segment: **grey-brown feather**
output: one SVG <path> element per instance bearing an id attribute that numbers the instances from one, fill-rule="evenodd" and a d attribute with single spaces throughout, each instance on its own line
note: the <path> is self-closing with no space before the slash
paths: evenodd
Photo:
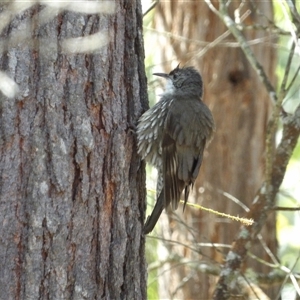
<path id="1" fill-rule="evenodd" d="M 157 202 L 151 216 L 147 220 L 144 230 L 145 233 L 152 231 L 163 209 L 170 204 L 173 210 L 177 209 L 182 191 L 185 190 L 185 204 L 188 197 L 190 188 L 198 175 L 202 162 L 204 149 L 207 142 L 211 137 L 214 129 L 214 121 L 211 113 L 207 106 L 201 101 L 202 93 L 202 80 L 199 73 L 194 68 L 187 68 L 181 69 L 177 68 L 168 75 L 174 86 L 173 92 L 168 92 L 164 94 L 159 102 L 141 116 L 137 129 L 138 143 L 138 151 L 141 157 L 153 165 L 158 169 L 158 174 L 162 174 L 158 181 L 162 187 L 158 197 Z"/>

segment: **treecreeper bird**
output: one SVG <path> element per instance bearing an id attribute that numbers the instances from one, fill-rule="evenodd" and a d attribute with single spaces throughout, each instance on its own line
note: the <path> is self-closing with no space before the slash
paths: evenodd
<path id="1" fill-rule="evenodd" d="M 214 130 L 214 122 L 213 117 L 208 107 L 202 102 L 203 88 L 203 84 L 201 76 L 197 70 L 192 67 L 179 68 L 179 66 L 168 74 L 162 73 L 154 73 L 154 75 L 166 78 L 168 82 L 159 102 L 141 116 L 137 127 L 138 151 L 141 157 L 158 169 L 157 200 L 152 213 L 148 218 L 144 226 L 144 233 L 146 234 L 152 231 L 160 216 L 164 208 L 166 208 L 171 204 L 172 209 L 176 210 L 178 206 L 182 192 L 184 191 L 184 202 L 183 211 L 187 201 L 190 189 L 198 175 L 202 161 L 204 149 L 207 142 L 211 137 Z"/>

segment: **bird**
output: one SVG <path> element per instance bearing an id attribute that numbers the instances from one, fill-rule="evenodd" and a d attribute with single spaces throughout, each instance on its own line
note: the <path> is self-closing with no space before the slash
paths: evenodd
<path id="1" fill-rule="evenodd" d="M 215 124 L 211 111 L 202 100 L 203 92 L 203 82 L 200 73 L 193 67 L 184 67 L 180 68 L 179 65 L 169 73 L 154 73 L 153 75 L 165 78 L 167 81 L 165 88 L 160 100 L 140 117 L 137 126 L 137 138 L 138 154 L 147 162 L 154 166 L 158 170 L 157 191 L 157 198 L 155 206 L 151 214 L 146 221 L 143 230 L 144 234 L 150 233 L 154 228 L 164 208 L 171 206 L 172 210 L 177 210 L 181 195 L 184 190 L 184 201 L 183 212 L 189 195 L 190 189 L 193 185 L 198 175 L 202 163 L 205 146 L 211 138 L 215 128 Z"/>

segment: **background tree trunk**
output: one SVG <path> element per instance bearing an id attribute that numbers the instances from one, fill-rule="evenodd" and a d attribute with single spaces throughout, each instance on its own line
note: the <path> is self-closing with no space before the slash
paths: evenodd
<path id="1" fill-rule="evenodd" d="M 248 207 L 252 201 L 263 180 L 265 141 L 265 133 L 270 107 L 270 101 L 263 85 L 240 49 L 231 35 L 226 33 L 226 28 L 220 19 L 212 12 L 204 1 L 189 2 L 175 1 L 163 1 L 157 6 L 154 25 L 155 29 L 171 33 L 171 36 L 159 35 L 161 60 L 167 72 L 179 62 L 183 65 L 192 65 L 198 68 L 202 74 L 205 88 L 204 99 L 212 111 L 216 124 L 216 133 L 206 152 L 198 180 L 193 190 L 194 200 L 189 200 L 215 210 L 237 216 L 246 214 L 241 206 L 224 196 L 223 192 L 227 192 Z M 206 273 L 218 273 L 218 264 L 223 263 L 228 250 L 223 247 L 205 247 L 203 243 L 232 244 L 240 224 L 236 222 L 188 207 L 182 216 L 188 227 L 170 219 L 169 232 L 164 228 L 164 237 L 194 248 L 194 251 L 183 246 L 166 243 L 166 247 L 176 258 L 169 270 L 161 281 L 163 297 L 189 299 L 210 299 L 217 279 Z M 247 29 L 242 32 L 249 41 L 261 41 L 252 45 L 253 53 L 263 65 L 271 81 L 275 82 L 276 53 L 271 43 L 274 38 L 264 30 Z M 262 15 L 266 15 L 272 20 L 272 6 L 270 1 L 255 2 L 256 8 L 248 3 L 241 7 L 240 13 L 241 17 L 249 9 L 252 13 L 243 21 L 247 25 L 267 25 Z M 275 215 L 271 215 L 263 233 L 265 243 L 276 255 Z M 252 259 L 245 263 L 244 270 L 251 268 L 258 273 L 272 270 Z M 250 251 L 262 259 L 269 261 L 268 255 L 258 240 Z M 232 13 L 241 3 L 231 2 L 230 9 Z M 278 289 L 266 290 L 272 300 Z M 222 38 L 213 46 L 213 42 L 223 34 Z M 185 258 L 189 258 L 190 263 L 186 262 Z"/>
<path id="2" fill-rule="evenodd" d="M 0 224 L 0 289 L 1 299 L 146 299 L 146 276 L 142 230 L 144 217 L 145 173 L 136 154 L 135 137 L 129 125 L 134 124 L 147 105 L 146 83 L 142 33 L 142 13 L 139 1 L 115 1 L 113 12 L 109 14 L 80 13 L 88 7 L 82 1 L 79 11 L 74 4 L 68 4 L 68 11 L 56 6 L 11 3 L 1 6 L 2 51 L 0 55 L 0 65 L 2 70 L 19 85 L 19 93 L 14 99 L 0 94 L 0 153 Z M 77 40 L 68 47 L 69 38 L 88 37 L 92 49 L 82 50 L 88 45 Z M 94 46 L 105 41 L 101 39 L 101 33 L 110 37 L 103 48 Z M 8 20 L 5 27 L 3 21 Z"/>

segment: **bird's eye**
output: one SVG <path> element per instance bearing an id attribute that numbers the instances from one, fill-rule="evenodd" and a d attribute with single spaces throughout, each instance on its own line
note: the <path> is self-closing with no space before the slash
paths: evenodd
<path id="1" fill-rule="evenodd" d="M 177 74 L 173 74 L 173 79 L 177 79 L 178 75 L 177 77 Z"/>

